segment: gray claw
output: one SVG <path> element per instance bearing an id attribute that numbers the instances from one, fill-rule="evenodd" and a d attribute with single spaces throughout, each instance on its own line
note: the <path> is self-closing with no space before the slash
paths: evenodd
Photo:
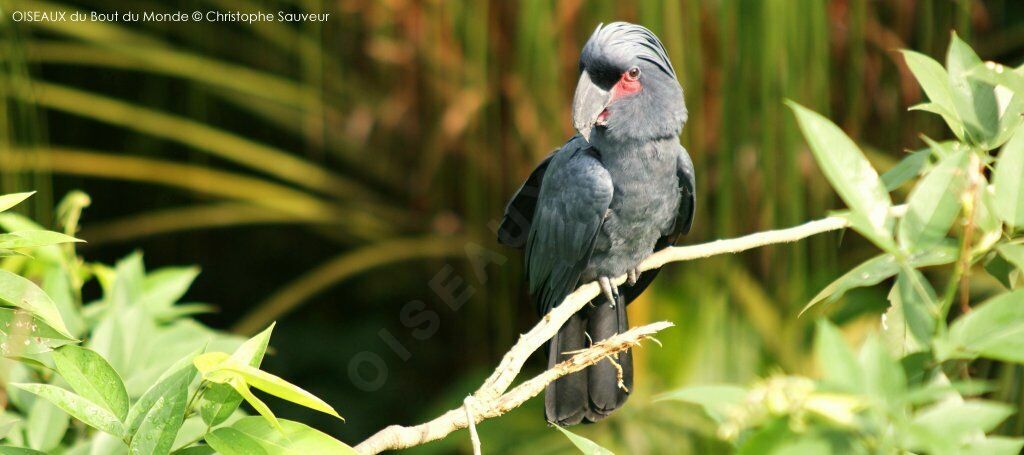
<path id="1" fill-rule="evenodd" d="M 600 277 L 598 281 L 603 294 L 609 302 L 612 307 L 614 307 L 618 299 L 618 291 L 617 287 L 613 285 L 608 277 Z"/>
<path id="2" fill-rule="evenodd" d="M 630 286 L 635 286 L 638 281 L 640 273 L 636 268 L 627 271 L 627 281 Z"/>

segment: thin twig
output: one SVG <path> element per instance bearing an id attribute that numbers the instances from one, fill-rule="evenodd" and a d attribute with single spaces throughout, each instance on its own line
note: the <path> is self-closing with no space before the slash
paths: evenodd
<path id="1" fill-rule="evenodd" d="M 476 422 L 501 415 L 521 404 L 544 389 L 547 384 L 564 375 L 584 368 L 615 352 L 609 352 L 608 343 L 614 339 L 627 344 L 621 350 L 671 324 L 663 322 L 636 328 L 598 343 L 506 393 L 528 358 L 540 347 L 553 337 L 566 321 L 601 292 L 597 282 L 591 282 L 580 287 L 549 312 L 508 351 L 492 374 L 473 395 L 477 404 L 475 416 Z M 811 236 L 849 227 L 847 217 L 836 215 L 789 228 L 762 232 L 736 238 L 683 247 L 670 247 L 655 253 L 643 261 L 638 268 L 641 272 L 659 268 L 671 262 L 679 262 L 725 254 L 736 253 L 768 245 L 795 242 Z M 428 422 L 411 428 L 392 424 L 356 446 L 356 450 L 365 454 L 374 454 L 384 451 L 411 447 L 441 438 L 458 429 L 466 428 L 468 424 L 464 409 L 456 408 Z M 901 216 L 905 211 L 905 206 L 896 206 L 891 209 L 894 216 Z M 626 274 L 612 280 L 616 286 L 626 282 Z M 584 359 L 590 359 L 591 363 L 580 363 Z"/>
<path id="2" fill-rule="evenodd" d="M 474 400 L 471 394 L 464 399 L 464 407 L 467 421 L 469 425 L 473 455 L 481 455 L 482 453 L 480 440 L 476 429 L 474 413 L 471 409 L 472 403 Z"/>

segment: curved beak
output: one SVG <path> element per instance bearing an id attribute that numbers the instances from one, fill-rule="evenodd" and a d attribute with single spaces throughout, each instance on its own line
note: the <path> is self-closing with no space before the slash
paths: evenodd
<path id="1" fill-rule="evenodd" d="M 592 82 L 587 72 L 583 71 L 578 82 L 573 101 L 573 121 L 575 129 L 590 143 L 592 130 L 597 123 L 601 114 L 607 106 L 609 101 L 609 92 L 601 88 Z"/>

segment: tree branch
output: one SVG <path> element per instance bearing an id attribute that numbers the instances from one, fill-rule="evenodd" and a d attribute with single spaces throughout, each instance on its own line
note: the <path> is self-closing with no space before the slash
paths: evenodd
<path id="1" fill-rule="evenodd" d="M 600 293 L 598 283 L 592 282 L 580 287 L 549 312 L 507 352 L 496 369 L 473 395 L 473 414 L 477 423 L 502 414 L 518 406 L 544 389 L 547 384 L 560 377 L 583 368 L 632 345 L 671 324 L 663 322 L 635 328 L 599 343 L 518 386 L 509 393 L 505 393 L 531 354 L 551 339 L 569 318 Z M 682 247 L 672 247 L 656 252 L 641 263 L 638 270 L 645 271 L 659 268 L 671 262 L 680 262 L 723 254 L 736 253 L 767 245 L 794 242 L 814 235 L 849 227 L 847 217 L 836 215 L 789 228 L 756 233 L 736 238 Z M 439 439 L 456 430 L 467 427 L 466 408 L 462 405 L 426 423 L 412 427 L 393 425 L 382 430 L 356 446 L 356 450 L 365 454 L 375 454 L 385 450 L 406 448 Z M 901 216 L 906 206 L 896 206 L 891 209 L 894 216 Z M 623 275 L 612 280 L 617 285 L 623 284 L 627 277 Z"/>
<path id="2" fill-rule="evenodd" d="M 408 448 L 442 438 L 454 431 L 469 426 L 468 416 L 472 416 L 475 423 L 502 415 L 520 406 L 526 401 L 542 392 L 548 384 L 561 377 L 581 370 L 619 352 L 639 345 L 640 341 L 652 337 L 656 332 L 674 325 L 668 322 L 662 321 L 634 328 L 596 343 L 590 347 L 580 351 L 571 358 L 556 365 L 537 376 L 517 386 L 507 393 L 496 398 L 486 401 L 467 399 L 461 407 L 452 410 L 426 423 L 411 427 L 396 425 L 389 426 L 358 445 L 354 448 L 361 454 L 376 454 L 382 451 Z"/>

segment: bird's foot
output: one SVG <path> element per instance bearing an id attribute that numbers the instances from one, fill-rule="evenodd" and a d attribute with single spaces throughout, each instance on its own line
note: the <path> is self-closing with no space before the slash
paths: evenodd
<path id="1" fill-rule="evenodd" d="M 640 273 L 636 267 L 627 271 L 627 281 L 630 286 L 635 286 L 638 281 Z"/>
<path id="2" fill-rule="evenodd" d="M 603 294 L 609 302 L 612 307 L 615 306 L 618 299 L 619 293 L 617 288 L 618 287 L 614 285 L 609 277 L 605 277 L 603 276 L 598 279 L 599 284 Z"/>

